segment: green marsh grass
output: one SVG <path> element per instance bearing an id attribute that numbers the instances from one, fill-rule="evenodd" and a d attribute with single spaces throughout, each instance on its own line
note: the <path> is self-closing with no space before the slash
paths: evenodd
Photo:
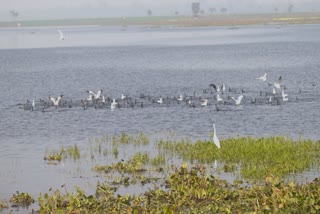
<path id="1" fill-rule="evenodd" d="M 249 179 L 262 179 L 268 175 L 272 174 L 282 178 L 291 173 L 300 173 L 315 167 L 319 167 L 320 163 L 320 142 L 305 140 L 294 141 L 294 140 L 284 137 L 256 138 L 246 137 L 248 138 L 234 138 L 223 140 L 221 140 L 221 149 L 217 148 L 212 141 L 203 141 L 199 140 L 195 142 L 189 140 L 173 141 L 161 141 L 157 144 L 159 149 L 172 155 L 176 155 L 184 160 L 193 161 L 210 164 L 217 160 L 230 166 L 230 164 L 238 166 L 240 169 L 240 174 L 242 178 Z"/>

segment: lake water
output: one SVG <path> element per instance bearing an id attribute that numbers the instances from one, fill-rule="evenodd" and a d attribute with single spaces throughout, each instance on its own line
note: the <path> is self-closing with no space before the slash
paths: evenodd
<path id="1" fill-rule="evenodd" d="M 134 26 L 125 27 L 108 27 L 98 26 L 66 27 L 61 28 L 67 39 L 60 41 L 57 29 L 52 27 L 32 28 L 0 28 L 0 147 L 0 199 L 8 198 L 17 190 L 30 193 L 37 197 L 38 193 L 48 191 L 49 187 L 57 188 L 63 184 L 67 184 L 71 190 L 74 184 L 85 185 L 90 178 L 84 181 L 79 179 L 68 164 L 56 166 L 47 165 L 43 160 L 46 151 L 76 144 L 83 149 L 88 145 L 90 137 L 99 137 L 106 134 L 133 133 L 143 132 L 150 136 L 165 137 L 167 133 L 174 132 L 176 136 L 188 136 L 193 139 L 209 139 L 212 131 L 212 122 L 216 124 L 218 135 L 221 139 L 236 135 L 260 137 L 278 135 L 320 140 L 320 112 L 320 25 L 275 26 L 265 26 L 186 28 L 164 27 L 158 28 Z M 64 100 L 78 101 L 87 97 L 87 90 L 96 91 L 103 88 L 103 95 L 113 98 L 120 98 L 120 94 L 125 94 L 141 102 L 140 95 L 144 94 L 155 100 L 161 96 L 172 98 L 181 94 L 208 98 L 209 106 L 192 108 L 184 104 L 171 103 L 164 105 L 158 105 L 144 99 L 144 107 L 121 108 L 111 111 L 109 107 L 100 109 L 89 108 L 85 111 L 80 107 L 49 109 L 44 112 L 24 110 L 19 106 L 28 100 L 48 99 L 48 96 L 64 95 Z M 262 99 L 259 93 L 271 92 L 273 88 L 266 84 L 275 82 L 281 76 L 289 98 L 289 102 L 282 102 L 278 105 L 262 104 L 251 104 L 253 99 Z M 220 105 L 221 111 L 216 110 L 212 90 L 208 86 L 212 83 L 219 85 L 224 84 L 233 91 L 223 94 L 228 105 Z M 232 100 L 227 100 L 227 96 L 239 96 L 243 89 L 244 97 L 241 106 L 235 106 Z M 81 170 L 91 176 L 91 165 L 88 161 Z M 262 75 L 268 71 L 268 79 L 265 83 L 255 79 Z"/>

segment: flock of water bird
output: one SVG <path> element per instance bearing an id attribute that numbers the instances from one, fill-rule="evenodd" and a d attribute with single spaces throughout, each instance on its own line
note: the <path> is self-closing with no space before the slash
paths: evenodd
<path id="1" fill-rule="evenodd" d="M 286 88 L 282 83 L 282 77 L 280 76 L 274 84 L 268 83 L 268 91 L 261 91 L 252 97 L 243 89 L 228 87 L 224 84 L 221 85 L 211 84 L 206 88 L 201 91 L 194 91 L 193 94 L 182 94 L 175 96 L 147 95 L 142 93 L 138 96 L 131 96 L 119 93 L 122 96 L 116 97 L 112 97 L 105 95 L 103 90 L 101 89 L 96 92 L 89 90 L 83 93 L 87 94 L 85 98 L 79 100 L 65 99 L 64 94 L 57 97 L 50 96 L 46 99 L 27 100 L 27 102 L 22 104 L 18 104 L 23 110 L 39 111 L 46 112 L 54 109 L 69 108 L 75 108 L 79 107 L 85 110 L 89 108 L 102 109 L 109 109 L 113 110 L 121 108 L 136 108 L 159 107 L 181 106 L 194 108 L 197 107 L 201 107 L 214 106 L 217 111 L 223 111 L 232 110 L 232 106 L 238 106 L 251 104 L 260 105 L 266 104 L 273 105 L 281 105 L 289 101 L 288 94 L 289 93 L 285 92 Z M 255 79 L 258 81 L 266 82 L 268 73 L 266 73 L 262 76 Z"/>

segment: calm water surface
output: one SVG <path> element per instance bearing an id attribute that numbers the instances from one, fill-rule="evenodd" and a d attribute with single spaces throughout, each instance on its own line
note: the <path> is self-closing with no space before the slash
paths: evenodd
<path id="1" fill-rule="evenodd" d="M 37 197 L 39 192 L 48 191 L 49 187 L 57 188 L 66 183 L 70 190 L 76 184 L 89 188 L 100 178 L 94 178 L 91 169 L 94 164 L 89 161 L 82 163 L 77 172 L 72 169 L 74 163 L 52 166 L 42 161 L 46 151 L 76 144 L 83 149 L 87 148 L 90 137 L 99 137 L 106 134 L 143 132 L 159 138 L 174 130 L 177 136 L 188 136 L 192 138 L 209 139 L 213 121 L 216 125 L 220 139 L 232 136 L 264 136 L 283 135 L 295 138 L 301 137 L 320 140 L 320 113 L 320 25 L 282 26 L 256 26 L 233 29 L 227 27 L 215 28 L 187 28 L 111 27 L 65 27 L 61 29 L 65 33 L 66 40 L 60 41 L 56 28 L 30 28 L 0 29 L 0 146 L 0 199 L 10 197 L 16 190 L 29 192 Z M 226 105 L 225 110 L 217 112 L 213 101 L 206 107 L 189 108 L 181 105 L 159 107 L 151 106 L 143 108 L 122 108 L 112 111 L 108 108 L 96 110 L 92 108 L 85 111 L 80 108 L 62 109 L 52 110 L 44 113 L 37 111 L 24 111 L 16 105 L 31 100 L 63 94 L 65 99 L 81 100 L 87 97 L 86 91 L 103 89 L 106 96 L 119 98 L 122 93 L 137 98 L 143 93 L 155 97 L 172 97 L 181 94 L 192 95 L 195 91 L 198 96 L 213 96 L 209 94 L 203 94 L 203 89 L 208 89 L 209 83 L 224 84 L 228 87 L 246 91 L 242 106 Z M 265 84 L 255 79 L 268 71 L 268 82 L 274 82 L 281 75 L 289 96 L 289 102 L 278 106 L 249 104 L 252 99 L 260 96 L 260 92 L 272 89 Z M 132 154 L 128 151 L 120 155 L 126 157 Z M 87 178 L 79 180 L 79 174 Z M 135 192 L 124 188 L 123 192 Z"/>

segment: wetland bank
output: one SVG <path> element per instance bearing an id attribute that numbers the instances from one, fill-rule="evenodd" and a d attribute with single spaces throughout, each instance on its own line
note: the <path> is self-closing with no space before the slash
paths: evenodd
<path id="1" fill-rule="evenodd" d="M 0 202 L 1 212 L 23 213 L 38 210 L 43 213 L 99 213 L 103 210 L 114 212 L 169 212 L 181 213 L 253 211 L 262 212 L 316 212 L 319 208 L 318 192 L 319 162 L 319 104 L 320 100 L 319 87 L 320 27 L 316 24 L 306 25 L 283 25 L 224 27 L 174 28 L 167 27 L 151 28 L 143 26 L 130 26 L 125 30 L 120 26 L 90 26 L 64 27 L 65 40 L 60 42 L 56 27 L 0 28 L 1 48 L 0 81 L 3 89 L 0 93 L 1 139 Z M 190 107 L 179 104 L 158 106 L 152 103 L 141 108 L 89 108 L 85 110 L 80 107 L 49 109 L 45 112 L 24 110 L 19 107 L 28 100 L 46 99 L 50 96 L 64 95 L 64 99 L 76 101 L 87 98 L 86 91 L 103 89 L 105 95 L 120 99 L 121 93 L 136 98 L 143 94 L 153 98 L 168 97 L 172 98 L 182 94 L 200 96 L 209 100 L 208 107 Z M 273 84 L 281 75 L 290 101 L 275 105 L 252 102 L 253 98 L 259 98 L 272 91 L 269 85 L 255 79 L 268 71 L 268 80 Z M 215 106 L 216 100 L 208 87 L 213 83 L 237 90 L 229 96 L 239 96 L 242 88 L 245 93 L 241 105 L 236 106 L 230 101 L 218 111 Z M 212 141 L 212 123 L 217 126 L 217 134 L 221 142 L 221 150 L 216 149 Z M 228 101 L 227 93 L 222 97 Z"/>
<path id="2" fill-rule="evenodd" d="M 130 135 L 122 134 L 91 139 L 88 148 L 79 149 L 76 145 L 66 148 L 62 147 L 56 151 L 47 151 L 44 157 L 45 163 L 55 166 L 72 162 L 77 162 L 81 168 L 81 162 L 91 161 L 92 165 L 92 175 L 99 178 L 96 184 L 84 189 L 76 185 L 72 188 L 64 185 L 56 189 L 48 185 L 48 190 L 36 196 L 31 196 L 27 193 L 14 193 L 9 202 L 1 202 L 2 209 L 7 209 L 10 205 L 26 207 L 31 205 L 41 213 L 149 213 L 195 213 L 204 212 L 208 213 L 253 212 L 302 212 L 317 213 L 320 208 L 320 202 L 317 197 L 319 193 L 319 178 L 312 181 L 295 180 L 293 176 L 308 171 L 318 171 L 320 164 L 320 142 L 309 140 L 293 140 L 286 137 L 253 138 L 249 137 L 225 139 L 221 141 L 221 149 L 218 149 L 210 139 L 205 141 L 199 140 L 195 142 L 187 138 L 177 140 L 160 139 L 153 143 L 145 134 Z M 221 179 L 220 175 L 232 174 L 233 180 Z M 122 155 L 129 149 L 134 152 L 132 156 Z M 129 191 L 131 186 L 140 190 L 136 191 Z M 127 189 L 127 193 L 121 195 L 122 188 Z M 155 148 L 155 154 L 149 150 L 150 146 Z M 87 179 L 79 172 L 78 177 L 82 179 Z M 114 161 L 107 161 L 111 156 Z"/>

